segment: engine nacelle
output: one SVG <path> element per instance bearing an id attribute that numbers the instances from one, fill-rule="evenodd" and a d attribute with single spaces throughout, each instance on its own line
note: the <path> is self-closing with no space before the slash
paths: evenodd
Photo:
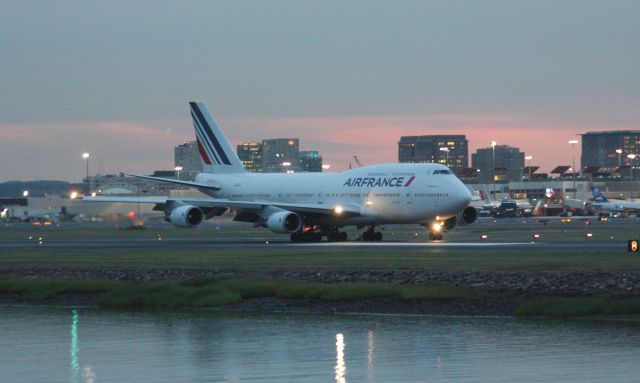
<path id="1" fill-rule="evenodd" d="M 444 231 L 449 231 L 455 229 L 457 224 L 458 220 L 456 216 L 454 216 L 444 220 L 442 227 L 443 226 Z"/>
<path id="2" fill-rule="evenodd" d="M 203 221 L 204 217 L 204 213 L 200 208 L 193 206 L 188 205 L 186 206 L 181 206 L 174 209 L 170 212 L 168 217 L 168 221 L 175 225 L 179 227 L 193 227 L 199 225 Z"/>
<path id="3" fill-rule="evenodd" d="M 469 206 L 464 209 L 460 215 L 460 224 L 468 225 L 474 223 L 478 217 L 478 213 L 477 209 L 471 206 Z"/>
<path id="4" fill-rule="evenodd" d="M 302 221 L 301 217 L 297 214 L 293 212 L 287 211 L 279 211 L 269 215 L 266 222 L 266 226 L 272 231 L 278 233 L 294 233 L 300 230 L 302 225 Z"/>

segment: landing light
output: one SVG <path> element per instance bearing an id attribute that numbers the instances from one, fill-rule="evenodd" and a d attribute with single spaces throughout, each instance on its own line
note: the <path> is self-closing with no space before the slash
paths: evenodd
<path id="1" fill-rule="evenodd" d="M 431 228 L 433 232 L 440 232 L 442 229 L 442 225 L 439 223 L 434 223 Z"/>
<path id="2" fill-rule="evenodd" d="M 540 238 L 540 234 L 539 233 L 535 233 L 531 236 L 536 239 Z"/>
<path id="3" fill-rule="evenodd" d="M 586 232 L 586 237 L 589 238 L 590 238 L 594 235 L 590 232 L 588 232 L 587 234 Z"/>
<path id="4" fill-rule="evenodd" d="M 488 235 L 486 234 L 482 234 L 481 237 L 482 240 L 486 240 L 488 237 Z"/>
<path id="5" fill-rule="evenodd" d="M 343 207 L 338 205 L 339 206 L 334 207 L 334 213 L 338 215 L 342 214 L 344 210 Z"/>

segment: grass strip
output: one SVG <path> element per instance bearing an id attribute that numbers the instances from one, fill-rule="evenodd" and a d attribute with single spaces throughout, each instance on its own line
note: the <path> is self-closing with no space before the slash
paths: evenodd
<path id="1" fill-rule="evenodd" d="M 69 268 L 80 269 L 103 268 L 198 268 L 203 269 L 226 268 L 263 270 L 284 269 L 365 269 L 370 270 L 383 269 L 387 270 L 394 269 L 463 271 L 640 271 L 640 257 L 626 251 L 626 242 L 616 251 L 600 251 L 598 247 L 577 246 L 560 251 L 545 251 L 534 248 L 510 249 L 500 250 L 493 248 L 473 250 L 407 248 L 400 253 L 377 249 L 360 249 L 354 252 L 351 248 L 319 248 L 301 246 L 285 248 L 260 247 L 239 250 L 212 246 L 209 251 L 182 249 L 121 248 L 116 251 L 107 248 L 67 249 L 41 247 L 9 249 L 0 253 L 0 261 L 3 269 L 48 268 Z"/>
<path id="2" fill-rule="evenodd" d="M 516 308 L 514 312 L 514 316 L 527 317 L 538 316 L 559 318 L 589 316 L 596 315 L 619 315 L 640 314 L 640 300 L 625 300 L 613 301 L 602 298 L 547 298 L 533 300 L 525 303 Z"/>
<path id="3" fill-rule="evenodd" d="M 418 285 L 396 285 L 377 283 L 316 283 L 279 279 L 253 278 L 209 279 L 191 279 L 179 281 L 171 281 L 136 283 L 91 279 L 65 278 L 29 278 L 11 277 L 0 280 L 0 294 L 20 294 L 25 301 L 44 301 L 57 299 L 58 294 L 73 293 L 91 293 L 96 295 L 98 306 L 116 308 L 157 309 L 212 307 L 239 302 L 244 299 L 271 297 L 291 299 L 311 299 L 328 301 L 388 298 L 403 300 L 441 300 L 456 299 L 468 297 L 471 293 L 469 289 Z"/>

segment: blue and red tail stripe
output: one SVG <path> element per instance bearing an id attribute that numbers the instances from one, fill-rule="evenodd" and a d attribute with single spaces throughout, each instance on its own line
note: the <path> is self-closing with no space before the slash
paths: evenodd
<path id="1" fill-rule="evenodd" d="M 217 165 L 221 164 L 220 159 L 216 155 L 215 151 L 213 150 L 213 146 L 200 123 L 196 117 L 192 110 L 192 115 L 194 127 L 196 134 L 197 139 L 200 143 L 208 157 L 213 163 Z"/>
<path id="2" fill-rule="evenodd" d="M 203 147 L 198 137 L 196 137 L 196 139 L 198 150 L 205 164 L 209 165 L 213 164 L 212 163 L 206 152 Z"/>
<path id="3" fill-rule="evenodd" d="M 218 139 L 215 135 L 207 120 L 198 106 L 196 102 L 190 102 L 194 123 L 203 135 L 204 141 L 210 155 L 213 158 L 220 164 L 231 165 L 229 158 L 222 147 Z"/>

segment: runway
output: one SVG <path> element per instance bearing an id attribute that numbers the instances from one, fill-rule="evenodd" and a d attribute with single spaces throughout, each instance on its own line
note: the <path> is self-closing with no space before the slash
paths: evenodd
<path id="1" fill-rule="evenodd" d="M 248 239 L 228 238 L 165 238 L 161 237 L 151 238 L 132 238 L 128 237 L 114 238 L 85 237 L 81 238 L 49 238 L 45 233 L 31 238 L 12 239 L 0 241 L 0 251 L 4 249 L 31 249 L 39 247 L 50 249 L 106 249 L 123 250 L 154 249 L 161 251 L 199 250 L 204 251 L 226 250 L 233 249 L 240 252 L 244 250 L 253 250 L 262 248 L 308 250 L 345 251 L 373 250 L 385 252 L 394 252 L 411 249 L 437 250 L 444 251 L 467 251 L 495 249 L 497 252 L 511 249 L 547 251 L 560 250 L 626 250 L 626 241 L 556 241 L 506 242 L 464 241 L 460 242 L 450 241 L 392 241 L 370 242 L 352 241 L 340 242 L 293 243 L 282 237 L 268 237 Z"/>
<path id="2" fill-rule="evenodd" d="M 567 225 L 555 220 L 547 225 L 539 222 L 503 219 L 496 223 L 483 221 L 474 227 L 448 232 L 443 241 L 429 241 L 423 228 L 410 225 L 385 228 L 383 242 L 365 242 L 358 240 L 360 232 L 350 231 L 348 242 L 329 242 L 291 243 L 288 235 L 272 233 L 263 229 L 254 229 L 243 226 L 213 225 L 194 230 L 174 228 L 169 225 L 155 225 L 139 231 L 115 229 L 112 224 L 102 223 L 93 224 L 67 223 L 58 227 L 38 228 L 28 224 L 7 225 L 0 227 L 0 251 L 41 248 L 61 250 L 68 249 L 92 249 L 130 251 L 141 249 L 177 252 L 182 250 L 207 252 L 219 250 L 236 251 L 264 249 L 294 249 L 300 252 L 344 252 L 373 251 L 392 254 L 403 251 L 449 252 L 490 251 L 500 252 L 513 250 L 520 251 L 579 251 L 590 252 L 627 250 L 627 240 L 639 237 L 636 220 L 625 220 L 587 225 L 577 220 Z"/>

